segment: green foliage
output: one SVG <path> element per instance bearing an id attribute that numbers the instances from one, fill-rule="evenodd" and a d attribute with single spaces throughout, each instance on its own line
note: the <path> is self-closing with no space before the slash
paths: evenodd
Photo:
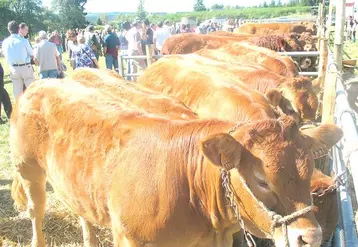
<path id="1" fill-rule="evenodd" d="M 141 21 L 142 19 L 142 21 L 146 19 L 147 15 L 147 14 L 144 7 L 145 0 L 139 0 L 138 6 L 137 9 L 137 16 Z"/>
<path id="2" fill-rule="evenodd" d="M 249 19 L 259 19 L 272 18 L 294 14 L 310 13 L 310 7 L 305 7 L 299 6 L 297 7 L 293 7 L 255 8 L 233 8 L 221 10 L 205 11 L 194 12 L 188 13 L 176 13 L 163 15 L 159 15 L 153 14 L 148 16 L 148 18 L 151 22 L 156 23 L 159 21 L 163 21 L 167 19 L 173 22 L 180 22 L 182 17 L 191 17 L 195 18 L 199 21 L 202 21 L 216 17 L 217 18 L 226 18 Z M 123 14 L 116 17 L 116 19 L 120 22 L 127 20 L 131 20 L 135 17 L 132 15 L 123 15 Z"/>
<path id="3" fill-rule="evenodd" d="M 9 35 L 9 33 L 7 30 L 7 23 L 14 19 L 15 13 L 11 10 L 9 9 L 9 5 L 10 5 L 9 1 L 1 0 L 0 1 L 0 24 L 1 22 L 0 29 L 0 41 Z"/>
<path id="4" fill-rule="evenodd" d="M 207 10 L 203 2 L 203 0 L 196 0 L 196 2 L 194 6 L 194 11 L 200 12 L 201 11 L 205 11 Z"/>
<path id="5" fill-rule="evenodd" d="M 210 8 L 213 10 L 217 10 L 224 9 L 224 5 L 222 4 L 215 4 Z"/>
<path id="6" fill-rule="evenodd" d="M 267 2 L 265 1 L 264 0 L 263 7 L 265 8 L 269 7 L 268 6 Z"/>
<path id="7" fill-rule="evenodd" d="M 100 13 L 99 19 L 102 24 L 97 24 L 100 25 L 108 24 L 108 22 L 109 22 L 107 14 L 103 13 L 101 15 Z M 98 23 L 98 20 L 97 21 Z"/>
<path id="8" fill-rule="evenodd" d="M 101 19 L 102 18 L 98 18 L 96 22 L 96 25 L 103 25 L 103 23 Z"/>
<path id="9" fill-rule="evenodd" d="M 87 0 L 53 0 L 52 5 L 52 7 L 54 11 L 58 11 L 58 15 L 61 23 L 63 25 L 61 25 L 64 30 L 68 29 L 81 28 L 85 28 L 88 24 L 88 23 L 85 17 L 86 17 L 86 13 L 84 11 L 84 5 L 86 4 Z"/>

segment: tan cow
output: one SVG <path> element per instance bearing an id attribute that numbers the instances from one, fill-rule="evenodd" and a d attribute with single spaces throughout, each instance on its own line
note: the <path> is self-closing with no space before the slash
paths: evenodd
<path id="1" fill-rule="evenodd" d="M 294 77 L 298 75 L 298 66 L 290 57 L 286 57 L 282 56 L 275 52 L 268 49 L 263 48 L 250 45 L 243 42 L 238 43 L 233 43 L 223 46 L 217 50 L 203 49 L 195 53 L 197 54 L 211 59 L 238 64 L 245 65 L 258 65 L 263 66 L 275 73 L 285 76 L 290 77 Z"/>
<path id="2" fill-rule="evenodd" d="M 311 81 L 305 77 L 298 77 L 290 78 L 278 75 L 261 66 L 246 65 L 235 65 L 224 62 L 217 61 L 200 56 L 197 54 L 191 54 L 183 56 L 176 55 L 177 59 L 183 59 L 187 64 L 192 66 L 201 65 L 211 66 L 216 68 L 219 67 L 233 74 L 238 80 L 232 80 L 231 82 L 235 84 L 244 84 L 248 87 L 264 94 L 268 93 L 272 89 L 277 89 L 282 93 L 273 95 L 270 98 L 271 103 L 281 108 L 282 112 L 288 115 L 292 115 L 295 119 L 300 116 L 299 122 L 304 121 L 315 121 L 316 113 L 318 106 L 318 98 L 313 90 Z M 293 116 L 293 110 L 299 115 Z M 291 102 L 291 104 L 287 102 L 287 100 Z"/>
<path id="3" fill-rule="evenodd" d="M 104 111 L 106 106 L 77 95 L 69 85 L 54 80 L 50 83 L 33 83 L 16 102 L 11 120 L 10 134 L 12 160 L 17 172 L 12 188 L 12 194 L 17 206 L 27 208 L 33 225 L 33 246 L 46 246 L 42 231 L 42 221 L 44 216 L 46 196 L 46 181 L 50 182 L 58 197 L 75 213 L 80 216 L 84 231 L 85 246 L 96 245 L 96 240 L 91 223 L 111 227 L 115 246 L 198 247 L 210 246 L 225 247 L 232 245 L 232 232 L 238 230 L 238 224 L 231 208 L 226 205 L 222 184 L 226 174 L 221 169 L 228 169 L 229 185 L 233 191 L 233 197 L 248 230 L 257 236 L 273 238 L 279 247 L 284 246 L 286 236 L 291 247 L 299 247 L 303 242 L 307 246 L 319 246 L 321 239 L 321 231 L 311 211 L 310 182 L 314 164 L 311 154 L 316 148 L 317 140 L 308 135 L 301 134 L 293 118 L 285 117 L 276 120 L 272 119 L 237 125 L 216 120 L 176 121 L 139 114 L 123 108 L 121 112 L 110 110 Z M 288 234 L 283 235 L 280 224 L 274 225 L 268 208 L 281 215 L 298 214 L 287 225 Z M 320 140 L 335 139 L 343 134 L 335 125 L 323 125 L 326 131 L 314 136 Z"/>
<path id="4" fill-rule="evenodd" d="M 210 35 L 202 34 L 186 33 L 174 35 L 165 40 L 161 51 L 164 55 L 173 54 L 187 54 L 192 53 L 204 48 L 212 49 L 216 49 L 226 44 L 233 42 L 238 42 L 247 40 L 249 38 L 255 36 L 249 35 L 238 35 L 234 37 L 227 36 L 227 37 L 220 36 L 218 37 Z"/>
<path id="5" fill-rule="evenodd" d="M 73 79 L 80 82 L 84 85 L 101 89 L 102 91 L 114 96 L 114 97 L 126 100 L 148 112 L 158 114 L 169 116 L 175 119 L 193 119 L 197 118 L 196 114 L 191 111 L 188 107 L 179 100 L 175 98 L 162 95 L 134 83 L 123 80 L 116 72 L 112 72 L 108 70 L 100 70 L 88 68 L 80 68 L 75 70 L 72 76 Z"/>
<path id="6" fill-rule="evenodd" d="M 213 70 L 213 67 L 198 64 L 194 66 L 187 60 L 180 56 L 172 56 L 163 58 L 153 64 L 138 78 L 137 82 L 143 86 L 155 91 L 178 98 L 201 118 L 217 118 L 230 121 L 243 121 L 257 119 L 273 118 L 277 117 L 270 104 L 269 100 L 260 93 L 250 89 L 243 84 L 238 84 L 234 85 L 233 80 L 239 80 L 224 69 L 218 67 Z M 275 98 L 275 94 L 281 94 L 274 89 L 266 93 L 269 98 Z"/>
<path id="7" fill-rule="evenodd" d="M 246 23 L 241 26 L 240 27 L 237 31 L 238 33 L 253 34 L 262 35 L 282 33 L 299 33 L 297 34 L 305 33 L 309 33 L 312 35 L 316 35 L 317 33 L 317 28 L 314 22 L 299 22 L 297 23 Z"/>

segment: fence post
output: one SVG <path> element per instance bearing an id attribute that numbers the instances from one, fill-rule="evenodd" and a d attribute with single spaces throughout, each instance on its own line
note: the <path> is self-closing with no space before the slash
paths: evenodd
<path id="1" fill-rule="evenodd" d="M 122 55 L 121 53 L 118 57 L 119 67 L 119 72 L 120 76 L 124 78 L 125 74 L 124 76 L 123 60 Z"/>
<path id="2" fill-rule="evenodd" d="M 152 61 L 154 53 L 154 49 L 153 45 L 149 44 L 147 45 L 146 46 L 146 53 L 147 59 L 146 57 L 147 61 L 147 66 L 149 67 L 152 63 Z"/>
<path id="3" fill-rule="evenodd" d="M 334 63 L 335 63 L 337 68 L 329 68 L 329 73 L 326 81 L 324 85 L 323 106 L 322 119 L 322 123 L 334 123 L 334 116 L 336 93 L 336 87 L 337 73 L 342 72 L 342 49 L 344 37 L 345 10 L 346 0 L 337 1 L 336 8 L 336 14 L 335 37 Z"/>
<path id="4" fill-rule="evenodd" d="M 325 4 L 325 0 L 322 0 L 322 2 L 320 5 L 321 9 L 320 16 L 319 37 L 319 49 L 320 53 L 319 62 L 319 66 L 318 71 L 319 69 L 318 79 L 317 79 L 320 86 L 322 88 L 324 84 L 326 76 L 327 61 L 328 55 L 327 42 L 325 38 L 324 27 L 324 16 Z M 322 95 L 318 94 L 319 99 L 322 99 Z"/>

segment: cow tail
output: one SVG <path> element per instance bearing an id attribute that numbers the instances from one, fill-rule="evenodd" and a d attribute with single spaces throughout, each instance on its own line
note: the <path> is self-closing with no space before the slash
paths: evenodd
<path id="1" fill-rule="evenodd" d="M 14 207 L 19 211 L 25 211 L 27 207 L 27 198 L 23 185 L 23 180 L 20 174 L 21 173 L 16 172 L 12 183 L 11 192 L 11 196 L 14 201 Z"/>

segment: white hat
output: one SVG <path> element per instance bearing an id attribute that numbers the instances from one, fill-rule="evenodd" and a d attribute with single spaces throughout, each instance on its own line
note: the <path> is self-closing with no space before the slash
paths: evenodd
<path id="1" fill-rule="evenodd" d="M 40 40 L 41 39 L 47 39 L 47 35 L 46 31 L 41 30 L 39 33 Z"/>

